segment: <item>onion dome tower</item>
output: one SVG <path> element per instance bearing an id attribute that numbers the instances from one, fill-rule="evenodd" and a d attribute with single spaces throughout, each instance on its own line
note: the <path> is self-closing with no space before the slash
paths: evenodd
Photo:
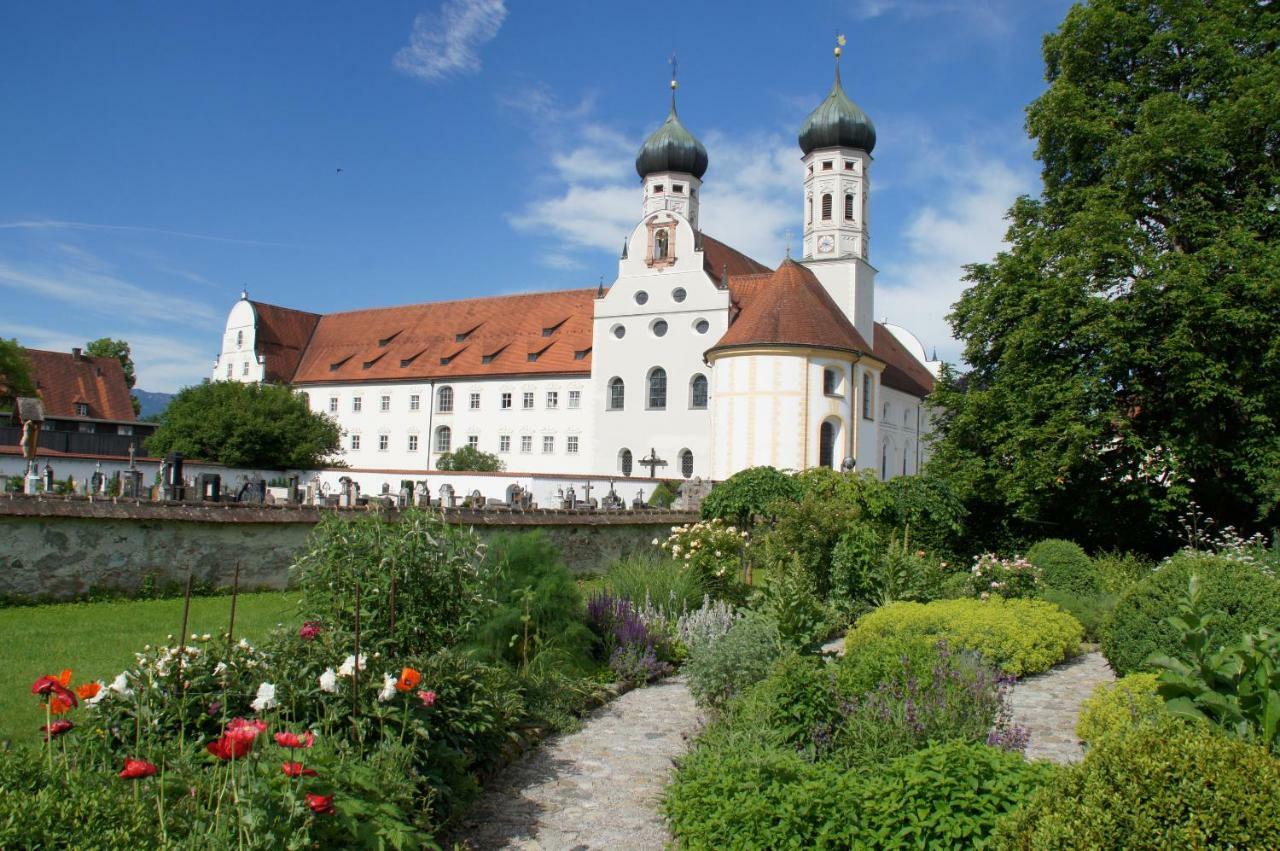
<path id="1" fill-rule="evenodd" d="M 666 121 L 646 139 L 638 152 L 635 165 L 643 185 L 643 212 L 646 217 L 658 210 L 668 210 L 682 214 L 697 231 L 698 225 L 699 190 L 709 162 L 706 149 L 700 141 L 687 130 L 678 117 L 676 106 L 676 82 L 673 62 L 670 111 Z"/>

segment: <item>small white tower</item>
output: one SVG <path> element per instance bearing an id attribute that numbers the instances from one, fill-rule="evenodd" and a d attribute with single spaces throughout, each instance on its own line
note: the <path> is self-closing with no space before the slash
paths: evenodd
<path id="1" fill-rule="evenodd" d="M 699 211 L 701 180 L 708 166 L 708 157 L 705 147 L 680 122 L 676 109 L 676 82 L 673 63 L 673 76 L 671 82 L 671 108 L 666 121 L 646 139 L 637 156 L 636 169 L 643 183 L 643 217 L 647 219 L 654 212 L 665 210 L 677 213 L 686 219 L 695 230 L 699 229 Z"/>
<path id="2" fill-rule="evenodd" d="M 839 62 L 844 40 L 842 35 L 835 50 L 835 79 L 827 98 L 808 116 L 798 136 L 804 170 L 804 260 L 868 342 L 873 338 L 874 267 L 869 264 L 869 167 L 876 140 L 875 128 L 869 117 L 847 97 L 842 87 Z"/>

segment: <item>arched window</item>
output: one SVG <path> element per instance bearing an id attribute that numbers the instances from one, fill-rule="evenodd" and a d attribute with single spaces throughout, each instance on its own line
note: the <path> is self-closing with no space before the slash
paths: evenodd
<path id="1" fill-rule="evenodd" d="M 624 476 L 630 476 L 632 472 L 632 466 L 633 460 L 631 451 L 628 449 L 623 449 L 619 455 L 619 462 L 620 470 Z"/>
<path id="2" fill-rule="evenodd" d="M 823 391 L 825 395 L 832 396 L 839 395 L 839 375 L 835 369 L 828 368 L 823 371 Z"/>
<path id="3" fill-rule="evenodd" d="M 451 387 L 446 386 L 439 389 L 437 395 L 437 412 L 453 412 L 453 391 Z"/>
<path id="4" fill-rule="evenodd" d="M 667 259 L 669 251 L 668 232 L 664 229 L 660 229 L 655 233 L 654 246 L 654 260 L 660 260 Z"/>
<path id="5" fill-rule="evenodd" d="M 832 195 L 828 193 L 822 196 L 822 202 L 821 214 L 824 221 L 830 220 L 832 217 Z"/>
<path id="6" fill-rule="evenodd" d="M 836 426 L 831 420 L 821 423 L 819 439 L 819 466 L 827 468 L 835 468 L 835 463 L 834 453 L 836 436 Z"/>
<path id="7" fill-rule="evenodd" d="M 667 389 L 666 374 L 663 368 L 657 367 L 650 372 L 648 380 L 648 408 L 654 410 L 665 409 Z"/>
<path id="8" fill-rule="evenodd" d="M 708 402 L 708 382 L 706 377 L 701 374 L 697 374 L 691 379 L 690 394 L 690 408 L 695 409 L 703 409 L 707 408 Z"/>
<path id="9" fill-rule="evenodd" d="M 687 479 L 693 476 L 694 462 L 692 451 L 686 449 L 681 451 L 679 454 L 680 467 L 682 476 Z"/>
<path id="10" fill-rule="evenodd" d="M 608 410 L 621 410 L 624 408 L 625 396 L 625 386 L 623 381 L 620 377 L 615 377 L 609 381 Z"/>
<path id="11" fill-rule="evenodd" d="M 243 347 L 243 342 L 244 334 L 243 330 L 237 330 L 237 340 L 236 344 L 238 348 Z"/>
<path id="12" fill-rule="evenodd" d="M 811 195 L 807 197 L 807 202 L 806 206 L 807 210 L 807 214 L 806 221 L 811 223 L 813 220 L 813 199 Z"/>
<path id="13" fill-rule="evenodd" d="M 442 453 L 451 451 L 451 429 L 447 426 L 439 426 L 436 431 L 435 450 Z"/>
<path id="14" fill-rule="evenodd" d="M 845 197 L 844 214 L 845 220 L 850 221 L 854 218 L 854 197 L 852 193 L 846 193 Z"/>
<path id="15" fill-rule="evenodd" d="M 887 479 L 888 459 L 888 445 L 887 443 L 882 446 L 881 480 Z"/>

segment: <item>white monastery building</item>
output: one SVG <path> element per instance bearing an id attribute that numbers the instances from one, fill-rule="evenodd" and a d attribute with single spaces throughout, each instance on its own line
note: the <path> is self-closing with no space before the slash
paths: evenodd
<path id="1" fill-rule="evenodd" d="M 936 364 L 926 362 L 923 347 L 906 329 L 873 321 L 875 269 L 869 261 L 870 167 L 877 134 L 869 117 L 847 97 L 839 80 L 839 48 L 834 85 L 799 131 L 804 256 L 772 270 L 699 230 L 700 194 L 709 154 L 677 117 L 674 80 L 670 115 L 642 146 L 635 162 L 641 187 L 641 218 L 625 242 L 615 282 L 603 287 L 318 314 L 251 301 L 246 295 L 231 309 L 212 379 L 288 383 L 306 394 L 312 409 L 335 417 L 343 429 L 342 461 L 354 471 L 421 475 L 433 470 L 440 455 L 468 444 L 500 457 L 510 475 L 649 476 L 641 461 L 653 453 L 667 462 L 657 477 L 722 479 L 753 465 L 800 469 L 818 466 L 872 469 L 882 478 L 915 473 L 925 459 L 930 417 L 925 401 L 933 387 Z"/>

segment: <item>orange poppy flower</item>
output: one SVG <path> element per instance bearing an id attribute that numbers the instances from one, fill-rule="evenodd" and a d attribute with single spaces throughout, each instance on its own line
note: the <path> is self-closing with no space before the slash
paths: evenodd
<path id="1" fill-rule="evenodd" d="M 78 686 L 75 690 L 78 697 L 84 700 L 92 699 L 97 696 L 103 686 L 98 682 L 90 682 Z"/>
<path id="2" fill-rule="evenodd" d="M 421 673 L 411 668 L 405 667 L 402 671 L 396 686 L 397 691 L 406 692 L 413 690 L 421 682 L 422 678 Z"/>

